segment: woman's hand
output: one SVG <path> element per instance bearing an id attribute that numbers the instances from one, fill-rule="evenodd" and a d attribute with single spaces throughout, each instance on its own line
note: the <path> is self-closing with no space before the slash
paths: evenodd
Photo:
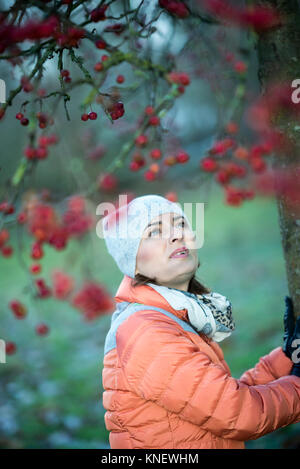
<path id="1" fill-rule="evenodd" d="M 283 339 L 284 343 L 282 348 L 284 352 L 288 358 L 292 359 L 292 354 L 300 344 L 300 317 L 297 318 L 297 321 L 295 321 L 293 304 L 292 299 L 288 296 L 285 297 L 286 309 L 284 315 L 284 335 Z M 298 343 L 293 343 L 295 339 L 298 339 Z"/>
<path id="2" fill-rule="evenodd" d="M 295 363 L 292 356 L 293 352 L 295 352 L 300 345 L 300 317 L 297 318 L 297 321 L 295 321 L 293 304 L 292 299 L 288 296 L 285 297 L 286 309 L 284 315 L 284 335 L 283 339 L 284 343 L 282 348 L 287 357 L 293 360 L 294 364 L 290 374 L 292 374 L 300 377 L 300 356 L 299 359 L 299 363 Z M 294 341 L 298 339 L 296 343 Z M 296 356 L 300 355 L 296 353 Z"/>

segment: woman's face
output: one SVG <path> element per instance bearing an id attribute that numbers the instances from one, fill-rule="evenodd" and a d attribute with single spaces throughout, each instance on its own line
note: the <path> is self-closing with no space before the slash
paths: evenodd
<path id="1" fill-rule="evenodd" d="M 189 282 L 198 268 L 198 253 L 196 247 L 196 239 L 194 234 L 185 218 L 176 213 L 171 212 L 160 215 L 152 220 L 146 229 L 144 230 L 137 254 L 136 267 L 136 272 L 156 280 L 159 284 L 173 288 L 187 290 Z M 187 255 L 183 257 L 172 257 L 172 253 L 176 250 L 186 247 L 188 250 Z"/>

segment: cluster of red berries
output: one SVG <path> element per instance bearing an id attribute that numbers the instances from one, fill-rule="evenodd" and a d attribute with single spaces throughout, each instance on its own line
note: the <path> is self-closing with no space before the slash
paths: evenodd
<path id="1" fill-rule="evenodd" d="M 114 103 L 112 107 L 110 107 L 109 111 L 110 117 L 111 115 L 112 120 L 116 120 L 124 115 L 125 109 L 124 111 L 124 106 L 122 102 L 116 102 L 118 103 Z"/>
<path id="2" fill-rule="evenodd" d="M 55 34 L 54 36 L 56 40 L 58 45 L 61 47 L 79 47 L 80 41 L 81 39 L 85 37 L 85 30 L 80 28 L 70 27 L 69 27 L 66 32 L 60 32 Z"/>
<path id="3" fill-rule="evenodd" d="M 47 158 L 48 154 L 48 146 L 54 144 L 58 143 L 58 138 L 54 133 L 53 135 L 47 136 L 40 136 L 38 142 L 38 147 L 36 148 L 32 146 L 29 146 L 24 149 L 24 154 L 28 160 L 36 159 L 43 159 Z"/>
<path id="4" fill-rule="evenodd" d="M 232 206 L 240 206 L 243 201 L 246 200 L 250 200 L 254 198 L 255 194 L 253 190 L 249 190 L 240 188 L 238 188 L 231 186 L 226 186 L 225 189 L 225 203 Z"/>
<path id="5" fill-rule="evenodd" d="M 160 120 L 159 117 L 154 114 L 155 112 L 154 108 L 151 106 L 147 106 L 145 109 L 145 114 L 149 116 L 148 121 L 149 125 L 154 126 L 156 126 L 160 124 Z"/>
<path id="6" fill-rule="evenodd" d="M 12 300 L 9 304 L 10 308 L 17 319 L 23 319 L 27 314 L 27 309 L 23 303 L 22 303 L 18 300 Z"/>
<path id="7" fill-rule="evenodd" d="M 57 299 L 64 300 L 68 298 L 74 287 L 74 283 L 75 283 L 73 278 L 67 274 L 63 272 L 58 270 L 54 270 L 52 273 L 53 293 L 53 294 Z"/>
<path id="8" fill-rule="evenodd" d="M 13 205 L 6 201 L 4 201 L 0 203 L 0 212 L 2 212 L 5 214 L 3 215 L 8 215 L 14 213 L 15 210 Z"/>
<path id="9" fill-rule="evenodd" d="M 64 69 L 60 71 L 60 74 L 64 81 L 64 82 L 68 83 L 72 81 L 72 77 L 71 79 L 69 70 L 65 69 Z"/>
<path id="10" fill-rule="evenodd" d="M 183 19 L 189 16 L 189 11 L 187 7 L 183 2 L 176 0 L 159 0 L 159 4 L 161 8 L 163 8 L 173 15 L 179 18 Z"/>
<path id="11" fill-rule="evenodd" d="M 118 184 L 118 181 L 115 175 L 111 173 L 103 173 L 99 176 L 98 185 L 99 189 L 110 192 L 115 190 Z"/>
<path id="12" fill-rule="evenodd" d="M 56 30 L 59 25 L 59 21 L 57 17 L 53 15 L 43 21 L 36 21 L 30 20 L 25 24 L 20 26 L 16 26 L 11 24 L 6 24 L 4 20 L 1 25 L 0 53 L 4 52 L 6 48 L 16 44 L 16 43 L 21 42 L 28 40 L 33 41 L 53 36 Z"/>
<path id="13" fill-rule="evenodd" d="M 87 113 L 89 114 L 85 113 L 81 115 L 81 119 L 82 121 L 86 121 L 90 119 L 91 120 L 96 120 L 98 116 L 97 113 L 92 111 L 93 112 Z"/>
<path id="14" fill-rule="evenodd" d="M 102 71 L 104 67 L 103 62 L 107 61 L 109 58 L 110 57 L 106 54 L 105 54 L 101 56 L 101 61 L 96 63 L 94 66 L 94 70 L 97 72 L 98 72 Z"/>
<path id="15" fill-rule="evenodd" d="M 40 278 L 35 280 L 35 283 L 38 290 L 38 297 L 41 298 L 46 298 L 52 295 L 52 293 L 51 288 L 46 285 L 44 279 Z"/>
<path id="16" fill-rule="evenodd" d="M 21 320 L 27 317 L 28 312 L 26 307 L 21 301 L 17 300 L 11 300 L 9 303 L 9 307 L 13 313 L 15 318 Z M 35 326 L 35 330 L 36 334 L 41 335 L 45 335 L 49 333 L 49 326 L 44 323 L 40 323 Z M 10 355 L 15 353 L 17 349 L 16 345 L 14 342 L 8 341 L 6 343 L 6 351 L 5 349 L 6 354 Z"/>
<path id="17" fill-rule="evenodd" d="M 71 302 L 72 305 L 83 313 L 83 316 L 86 321 L 90 321 L 95 319 L 114 310 L 114 301 L 110 295 L 103 286 L 91 281 L 84 284 L 81 288 L 74 296 Z"/>
<path id="18" fill-rule="evenodd" d="M 43 247 L 43 243 L 47 243 L 51 245 L 57 250 L 64 249 L 70 237 L 81 237 L 92 228 L 94 221 L 93 216 L 86 212 L 85 202 L 82 198 L 82 209 L 74 208 L 73 197 L 68 201 L 68 207 L 60 219 L 52 206 L 37 202 L 28 208 L 28 218 L 27 227 L 30 233 L 34 236 L 36 241 L 32 244 L 31 251 L 31 258 L 37 260 L 44 256 Z"/>
<path id="19" fill-rule="evenodd" d="M 20 120 L 21 125 L 26 126 L 29 124 L 29 119 L 25 117 L 24 118 L 24 114 L 20 112 L 19 111 L 16 115 L 16 119 Z"/>
<path id="20" fill-rule="evenodd" d="M 231 138 L 225 138 L 216 142 L 209 151 L 209 155 L 200 161 L 200 166 L 203 171 L 208 172 L 215 173 L 215 180 L 224 187 L 225 193 L 225 201 L 227 204 L 239 206 L 243 200 L 254 198 L 254 190 L 245 190 L 238 188 L 229 185 L 233 178 L 244 178 L 250 169 L 255 173 L 262 173 L 267 169 L 267 165 L 263 157 L 271 153 L 274 148 L 274 144 L 268 140 L 248 148 L 237 144 L 235 140 Z M 227 133 L 235 134 L 238 130 L 238 125 L 233 122 L 229 122 L 226 126 Z M 244 163 L 242 165 L 236 161 L 229 161 L 224 159 L 230 149 L 232 153 L 232 157 L 236 160 Z"/>
<path id="21" fill-rule="evenodd" d="M 49 118 L 46 113 L 38 112 L 36 113 L 36 117 L 38 120 L 39 124 L 39 128 L 43 129 L 47 127 L 48 124 L 52 125 L 54 121 L 53 118 Z M 20 120 L 21 125 L 26 126 L 29 124 L 29 119 L 23 116 L 25 115 L 21 112 L 18 112 L 16 115 L 16 119 L 19 120 Z"/>
<path id="22" fill-rule="evenodd" d="M 105 13 L 108 7 L 108 5 L 104 5 L 100 7 L 93 9 L 90 14 L 91 21 L 95 22 L 104 21 L 106 18 Z"/>
<path id="23" fill-rule="evenodd" d="M 185 87 L 189 85 L 190 84 L 190 80 L 189 75 L 183 72 L 171 72 L 166 75 L 166 79 L 171 83 L 174 83 L 180 85 L 178 88 L 178 90 L 181 94 L 184 93 L 185 89 Z"/>
<path id="24" fill-rule="evenodd" d="M 27 92 L 31 92 L 33 90 L 33 86 L 28 77 L 27 76 L 23 76 L 21 79 L 21 83 L 23 91 L 29 93 Z"/>
<path id="25" fill-rule="evenodd" d="M 104 30 L 106 32 L 112 32 L 117 35 L 119 35 L 124 31 L 125 27 L 125 25 L 121 23 L 114 23 L 114 24 L 106 26 Z"/>
<path id="26" fill-rule="evenodd" d="M 0 232 L 0 246 L 1 252 L 4 257 L 8 257 L 12 255 L 13 251 L 13 250 L 12 246 L 6 244 L 7 241 L 9 240 L 10 236 L 9 232 L 5 229 L 2 229 Z"/>

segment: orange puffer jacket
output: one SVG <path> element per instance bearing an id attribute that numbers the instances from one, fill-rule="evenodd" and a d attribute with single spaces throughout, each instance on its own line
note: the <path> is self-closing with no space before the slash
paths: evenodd
<path id="1" fill-rule="evenodd" d="M 277 429 L 300 421 L 300 377 L 289 375 L 293 363 L 279 347 L 261 358 L 255 367 L 247 371 L 238 380 L 232 377 L 220 346 L 202 333 L 198 333 L 189 325 L 187 310 L 176 310 L 158 293 L 147 285 L 132 287 L 130 277 L 124 276 L 115 298 L 117 306 L 105 344 L 102 378 L 103 382 L 103 405 L 106 410 L 104 419 L 109 435 L 110 449 L 245 449 L 244 441 L 258 438 Z M 127 302 L 148 305 L 136 311 Z M 154 308 L 163 309 L 164 313 Z"/>

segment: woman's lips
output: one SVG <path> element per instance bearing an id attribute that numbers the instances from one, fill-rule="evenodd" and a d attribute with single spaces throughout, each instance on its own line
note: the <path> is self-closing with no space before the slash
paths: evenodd
<path id="1" fill-rule="evenodd" d="M 188 257 L 189 253 L 189 250 L 185 250 L 185 252 L 180 254 L 181 253 L 177 253 L 171 256 L 171 258 L 183 258 Z"/>

